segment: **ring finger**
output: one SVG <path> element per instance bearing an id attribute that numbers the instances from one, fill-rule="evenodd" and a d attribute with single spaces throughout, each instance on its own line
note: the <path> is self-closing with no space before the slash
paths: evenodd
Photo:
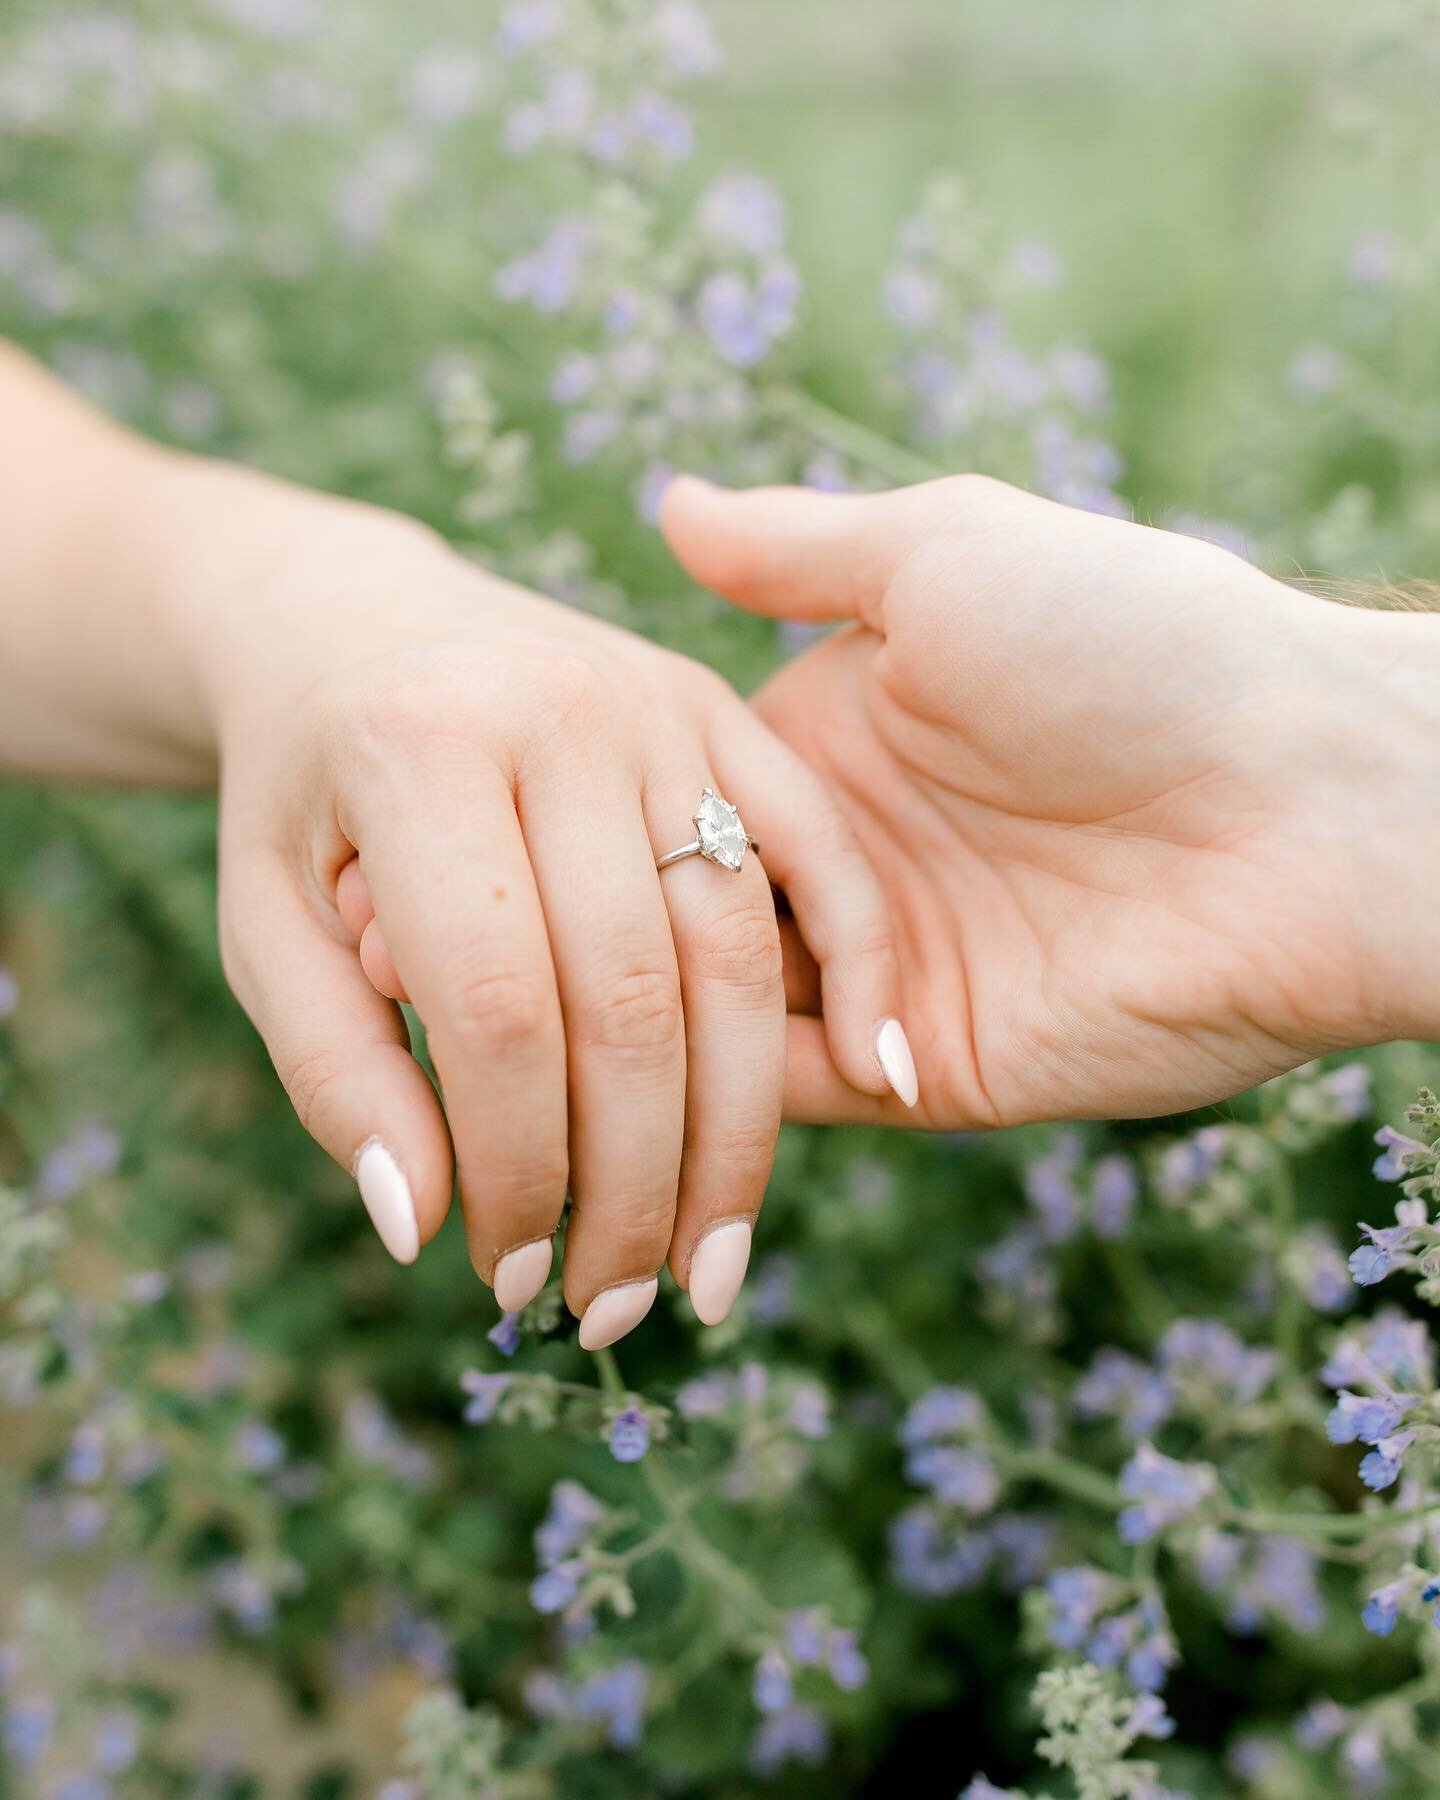
<path id="1" fill-rule="evenodd" d="M 781 1117 L 786 1054 L 786 1016 L 779 933 L 770 887 L 757 856 L 748 853 L 737 873 L 696 855 L 668 867 L 659 875 L 674 934 L 684 1012 L 687 1078 L 684 1143 L 670 1267 L 703 1323 L 716 1324 L 728 1314 L 743 1281 L 755 1222 L 772 1166 Z M 652 842 L 660 856 L 695 838 L 694 815 L 704 787 L 713 784 L 702 767 L 686 776 L 652 768 L 646 786 L 645 809 Z"/>

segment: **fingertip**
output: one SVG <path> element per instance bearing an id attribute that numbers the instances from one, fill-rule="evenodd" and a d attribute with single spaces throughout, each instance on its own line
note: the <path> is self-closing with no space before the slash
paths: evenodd
<path id="1" fill-rule="evenodd" d="M 365 974 L 375 989 L 387 999 L 403 1002 L 409 998 L 403 982 L 390 956 L 378 919 L 372 917 L 364 929 L 359 942 L 359 959 Z"/>
<path id="2" fill-rule="evenodd" d="M 359 940 L 376 913 L 366 879 L 362 871 L 359 858 L 355 855 L 342 869 L 336 883 L 336 906 L 343 925 L 353 939 Z"/>

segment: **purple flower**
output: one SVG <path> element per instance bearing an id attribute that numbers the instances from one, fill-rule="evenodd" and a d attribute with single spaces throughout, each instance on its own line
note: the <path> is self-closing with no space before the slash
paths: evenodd
<path id="1" fill-rule="evenodd" d="M 608 1740 L 614 1749 L 631 1750 L 638 1746 L 642 1738 L 645 1702 L 648 1690 L 648 1674 L 643 1664 L 634 1659 L 628 1659 L 586 1681 L 576 1696 L 576 1712 L 582 1718 L 606 1723 Z"/>
<path id="2" fill-rule="evenodd" d="M 972 1389 L 942 1386 L 930 1389 L 911 1405 L 900 1428 L 899 1437 L 903 1446 L 913 1447 L 947 1437 L 973 1433 L 981 1427 L 984 1417 L 982 1405 Z"/>
<path id="3" fill-rule="evenodd" d="M 1323 1698 L 1312 1703 L 1296 1720 L 1292 1729 L 1296 1743 L 1303 1749 L 1314 1752 L 1328 1747 L 1346 1728 L 1349 1716 L 1345 1709 L 1331 1699 Z"/>
<path id="4" fill-rule="evenodd" d="M 595 358 L 582 352 L 572 352 L 563 358 L 555 370 L 550 382 L 550 396 L 557 405 L 570 406 L 587 397 L 595 385 L 597 370 Z"/>
<path id="5" fill-rule="evenodd" d="M 856 1691 L 867 1684 L 870 1674 L 869 1662 L 860 1648 L 855 1632 L 847 1630 L 835 1630 L 830 1633 L 826 1650 L 827 1667 L 834 1683 L 843 1691 Z"/>
<path id="6" fill-rule="evenodd" d="M 1298 1633 L 1313 1634 L 1324 1626 L 1325 1610 L 1318 1583 L 1315 1555 L 1301 1540 L 1278 1536 L 1263 1538 L 1256 1547 L 1241 1603 L 1247 1611 L 1254 1610 L 1254 1623 L 1232 1610 L 1232 1622 L 1236 1629 L 1257 1629 L 1261 1613 L 1280 1618 Z"/>
<path id="7" fill-rule="evenodd" d="M 510 0 L 503 10 L 500 27 L 499 44 L 503 55 L 517 57 L 557 34 L 563 22 L 563 12 L 557 0 Z"/>
<path id="8" fill-rule="evenodd" d="M 1052 1573 L 1046 1584 L 1046 1592 L 1053 1609 L 1048 1629 L 1052 1641 L 1058 1649 L 1069 1652 L 1078 1652 L 1089 1636 L 1094 1622 L 1113 1590 L 1110 1579 L 1095 1569 L 1081 1566 L 1062 1569 Z"/>
<path id="9" fill-rule="evenodd" d="M 463 1412 L 464 1423 L 479 1424 L 488 1422 L 494 1417 L 502 1396 L 515 1378 L 508 1373 L 488 1373 L 473 1369 L 462 1372 L 459 1385 L 469 1397 Z"/>
<path id="10" fill-rule="evenodd" d="M 1026 1800 L 1019 1790 L 1009 1789 L 1002 1789 L 993 1784 L 983 1774 L 975 1776 L 961 1793 L 958 1800 Z"/>
<path id="11" fill-rule="evenodd" d="M 896 1582 L 909 1592 L 942 1598 L 975 1587 L 990 1566 L 996 1549 L 993 1538 L 984 1531 L 956 1530 L 939 1510 L 928 1502 L 907 1508 L 890 1523 L 889 1540 L 892 1567 Z"/>
<path id="12" fill-rule="evenodd" d="M 1358 1471 L 1360 1480 L 1374 1492 L 1380 1492 L 1393 1485 L 1402 1471 L 1404 1453 L 1413 1439 L 1413 1433 L 1401 1433 L 1386 1440 L 1362 1459 Z"/>
<path id="13" fill-rule="evenodd" d="M 818 1609 L 808 1608 L 794 1611 L 787 1615 L 782 1626 L 787 1652 L 792 1662 L 800 1667 L 811 1667 L 819 1664 L 825 1652 L 826 1639 L 822 1627 L 823 1615 Z"/>
<path id="14" fill-rule="evenodd" d="M 1362 1063 L 1349 1063 L 1328 1071 L 1320 1079 L 1318 1085 L 1332 1102 L 1337 1120 L 1342 1123 L 1354 1123 L 1366 1117 L 1372 1106 L 1372 1081 L 1370 1069 Z"/>
<path id="15" fill-rule="evenodd" d="M 794 1761 L 813 1766 L 822 1763 L 829 1752 L 830 1740 L 829 1729 L 822 1715 L 814 1707 L 798 1705 L 764 1719 L 751 1741 L 749 1760 L 752 1771 L 759 1776 L 773 1776 L 788 1762 Z"/>
<path id="16" fill-rule="evenodd" d="M 750 284 L 738 273 L 730 271 L 714 274 L 703 284 L 696 301 L 697 316 L 702 329 L 721 358 L 736 367 L 749 368 L 759 363 L 770 349 L 770 340 L 759 322 L 757 301 Z"/>
<path id="17" fill-rule="evenodd" d="M 19 1769 L 30 1768 L 44 1756 L 51 1741 L 55 1720 L 55 1705 L 47 1698 L 28 1698 L 11 1701 L 6 1707 L 3 1726 L 5 1747 L 9 1757 Z"/>
<path id="18" fill-rule="evenodd" d="M 97 1723 L 93 1744 L 93 1754 L 96 1765 L 102 1772 L 109 1774 L 123 1773 L 133 1765 L 139 1753 L 140 1743 L 139 1725 L 134 1715 L 127 1710 L 117 1709 L 101 1716 Z"/>
<path id="19" fill-rule="evenodd" d="M 1096 1235 L 1105 1240 L 1113 1240 L 1123 1236 L 1130 1226 L 1139 1192 L 1138 1179 L 1133 1165 L 1127 1157 L 1112 1154 L 1096 1164 L 1092 1174 L 1090 1195 L 1092 1219 Z"/>
<path id="20" fill-rule="evenodd" d="M 1040 1234 L 1044 1241 L 1051 1244 L 1063 1243 L 1075 1235 L 1080 1223 L 1080 1197 L 1072 1179 L 1076 1163 L 1075 1155 L 1063 1144 L 1056 1151 L 1038 1159 L 1026 1170 L 1024 1183 L 1027 1200 L 1037 1215 Z"/>
<path id="21" fill-rule="evenodd" d="M 615 408 L 601 407 L 575 412 L 565 420 L 563 452 L 566 461 L 574 466 L 582 466 L 591 461 L 619 435 L 623 424 L 623 417 Z"/>
<path id="22" fill-rule="evenodd" d="M 1127 1434 L 1138 1439 L 1149 1436 L 1170 1416 L 1176 1400 L 1170 1381 L 1161 1372 L 1123 1351 L 1108 1346 L 1098 1352 L 1088 1372 L 1077 1385 L 1072 1396 L 1073 1407 L 1083 1416 L 1091 1418 L 1116 1417 Z"/>
<path id="23" fill-rule="evenodd" d="M 535 1578 L 530 1587 L 530 1600 L 536 1611 L 548 1615 L 561 1612 L 575 1600 L 578 1594 L 580 1581 L 585 1571 L 585 1564 L 578 1558 L 572 1558 L 545 1569 Z"/>
<path id="24" fill-rule="evenodd" d="M 968 1450 L 952 1445 L 926 1445 L 913 1450 L 906 1459 L 905 1470 L 908 1479 L 918 1486 L 928 1488 L 940 1501 L 974 1514 L 981 1514 L 992 1508 L 999 1494 L 999 1478 L 991 1458 L 977 1450 Z"/>
<path id="25" fill-rule="evenodd" d="M 650 1428 L 645 1414 L 637 1408 L 630 1407 L 617 1414 L 612 1422 L 609 1437 L 610 1452 L 616 1461 L 625 1464 L 635 1463 L 644 1457 L 650 1445 Z"/>
<path id="26" fill-rule="evenodd" d="M 9 969 L 0 964 L 0 1019 L 7 1019 L 13 1016 L 18 1009 L 20 994 L 18 982 Z"/>
<path id="27" fill-rule="evenodd" d="M 1215 1490 L 1214 1472 L 1204 1464 L 1186 1464 L 1164 1456 L 1147 1443 L 1142 1443 L 1121 1472 L 1119 1486 L 1126 1497 L 1139 1503 L 1122 1512 L 1117 1523 L 1123 1541 L 1134 1544 L 1145 1541 L 1196 1510 Z"/>
<path id="28" fill-rule="evenodd" d="M 1209 1180 L 1219 1169 L 1229 1143 L 1229 1133 L 1225 1126 L 1209 1126 L 1169 1146 L 1161 1158 L 1157 1176 L 1157 1186 L 1163 1197 L 1172 1202 L 1183 1200 Z"/>
<path id="29" fill-rule="evenodd" d="M 783 1422 L 801 1437 L 818 1441 L 829 1436 L 831 1428 L 829 1397 L 819 1383 L 805 1382 L 797 1387 L 786 1409 Z"/>
<path id="30" fill-rule="evenodd" d="M 284 1464 L 287 1453 L 284 1441 L 274 1429 L 262 1421 L 250 1419 L 237 1426 L 231 1437 L 232 1454 L 239 1467 L 251 1473 L 261 1474 L 273 1472 Z"/>
<path id="31" fill-rule="evenodd" d="M 1395 1182 L 1403 1180 L 1408 1173 L 1405 1163 L 1407 1157 L 1425 1155 L 1427 1148 L 1422 1142 L 1397 1131 L 1389 1125 L 1384 1125 L 1375 1133 L 1374 1140 L 1382 1149 L 1383 1154 L 1373 1162 L 1374 1174 L 1380 1180 Z"/>
<path id="32" fill-rule="evenodd" d="M 710 239 L 739 249 L 760 260 L 778 254 L 785 240 L 785 207 L 774 185 L 758 175 L 743 172 L 726 175 L 711 183 L 700 199 L 697 215 L 700 228 Z"/>
<path id="33" fill-rule="evenodd" d="M 511 1357 L 517 1352 L 520 1343 L 519 1316 L 518 1312 L 505 1312 L 497 1323 L 486 1335 L 489 1342 L 504 1356 Z"/>
<path id="34" fill-rule="evenodd" d="M 584 221 L 564 217 L 554 223 L 539 247 L 532 253 L 503 265 L 495 277 L 495 291 L 500 298 L 510 301 L 526 300 L 541 314 L 561 314 L 573 301 L 591 249 L 591 233 Z"/>
<path id="35" fill-rule="evenodd" d="M 764 1714 L 777 1714 L 789 1707 L 793 1699 L 793 1678 L 788 1663 L 778 1651 L 772 1650 L 764 1653 L 757 1663 L 752 1684 L 752 1696 L 757 1709 Z"/>
<path id="36" fill-rule="evenodd" d="M 1395 1630 L 1406 1585 L 1403 1581 L 1396 1581 L 1375 1590 L 1370 1594 L 1362 1612 L 1362 1623 L 1367 1631 L 1381 1637 L 1389 1636 Z"/>
<path id="37" fill-rule="evenodd" d="M 934 275 L 910 265 L 901 265 L 892 271 L 886 279 L 883 298 L 886 312 L 894 324 L 905 332 L 922 332 L 935 324 L 939 317 L 943 299 L 943 289 Z"/>
<path id="38" fill-rule="evenodd" d="M 598 1501 L 576 1481 L 562 1480 L 552 1488 L 547 1514 L 535 1533 L 535 1548 L 542 1566 L 551 1567 L 571 1557 L 604 1518 L 604 1510 Z"/>
<path id="39" fill-rule="evenodd" d="M 1359 1246 L 1348 1258 L 1347 1265 L 1356 1284 L 1363 1287 L 1377 1284 L 1385 1278 L 1390 1269 L 1390 1254 L 1378 1244 L 1370 1243 Z"/>
<path id="40" fill-rule="evenodd" d="M 628 123 L 637 138 L 657 150 L 667 160 L 674 162 L 685 161 L 694 149 L 694 131 L 690 113 L 663 94 L 647 93 L 636 97 L 631 106 Z"/>
<path id="41" fill-rule="evenodd" d="M 1392 1396 L 1362 1396 L 1344 1389 L 1326 1421 L 1327 1435 L 1332 1443 L 1339 1445 L 1355 1442 L 1375 1445 L 1398 1429 L 1408 1408 Z"/>
<path id="42" fill-rule="evenodd" d="M 664 61 L 675 75 L 692 78 L 708 76 L 719 69 L 721 58 L 708 18 L 695 0 L 662 0 L 653 17 L 652 27 Z"/>
<path id="43" fill-rule="evenodd" d="M 1050 370 L 1057 384 L 1069 399 L 1084 412 L 1097 413 L 1104 410 L 1110 398 L 1110 377 L 1105 363 L 1090 351 L 1071 347 L 1062 347 L 1053 352 L 1050 359 Z"/>

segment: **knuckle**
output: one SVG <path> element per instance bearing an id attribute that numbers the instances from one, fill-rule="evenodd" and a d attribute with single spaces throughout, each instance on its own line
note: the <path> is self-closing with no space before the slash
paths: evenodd
<path id="1" fill-rule="evenodd" d="M 774 914 L 755 906 L 746 906 L 715 917 L 697 936 L 694 953 L 699 973 L 709 979 L 749 989 L 777 988 L 781 980 L 782 958 L 780 937 Z"/>
<path id="2" fill-rule="evenodd" d="M 722 1150 L 728 1191 L 733 1192 L 746 1182 L 757 1184 L 762 1188 L 773 1164 L 779 1132 L 779 1114 L 774 1118 L 744 1118 L 727 1120 Z M 722 1146 L 716 1145 L 717 1154 Z"/>
<path id="3" fill-rule="evenodd" d="M 473 964 L 462 963 L 452 970 L 444 1011 L 444 1031 L 459 1046 L 493 1046 L 532 1043 L 545 1034 L 554 1019 L 550 988 L 540 971 L 507 966 L 492 957 Z"/>
<path id="4" fill-rule="evenodd" d="M 580 1030 L 587 1041 L 602 1048 L 622 1051 L 667 1050 L 676 1046 L 683 1038 L 683 1013 L 676 969 L 653 964 L 633 967 L 599 985 L 581 1009 Z"/>
<path id="5" fill-rule="evenodd" d="M 614 691 L 614 684 L 592 659 L 571 652 L 547 656 L 541 677 L 544 698 L 558 722 L 584 726 L 601 714 L 609 703 Z"/>
<path id="6" fill-rule="evenodd" d="M 314 1135 L 328 1090 L 342 1073 L 334 1056 L 328 1049 L 314 1048 L 301 1053 L 298 1058 L 288 1064 L 283 1076 L 284 1085 L 300 1122 Z"/>
<path id="7" fill-rule="evenodd" d="M 569 1178 L 569 1164 L 564 1141 L 529 1146 L 523 1160 L 487 1170 L 484 1183 L 485 1200 L 484 1235 L 497 1246 L 504 1247 L 530 1231 L 537 1221 L 543 1229 L 552 1225 L 559 1216 Z"/>

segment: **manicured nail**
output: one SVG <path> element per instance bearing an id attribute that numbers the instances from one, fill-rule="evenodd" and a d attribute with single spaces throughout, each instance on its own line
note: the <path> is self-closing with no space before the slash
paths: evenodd
<path id="1" fill-rule="evenodd" d="M 392 1151 L 377 1138 L 371 1137 L 361 1148 L 354 1163 L 354 1173 L 362 1199 L 380 1239 L 389 1253 L 401 1264 L 411 1264 L 418 1255 L 420 1245 L 417 1219 L 409 1184 Z"/>
<path id="2" fill-rule="evenodd" d="M 553 1259 L 552 1240 L 547 1237 L 521 1246 L 502 1256 L 496 1264 L 493 1275 L 493 1287 L 496 1300 L 504 1311 L 517 1312 L 529 1304 L 542 1290 L 549 1276 Z"/>
<path id="3" fill-rule="evenodd" d="M 643 1280 L 630 1282 L 605 1289 L 592 1300 L 580 1321 L 579 1342 L 582 1348 L 591 1351 L 607 1347 L 617 1341 L 640 1323 L 652 1307 L 658 1292 L 658 1278 L 653 1277 Z"/>
<path id="4" fill-rule="evenodd" d="M 689 1279 L 689 1298 L 697 1317 L 707 1326 L 718 1325 L 728 1316 L 740 1291 L 749 1261 L 752 1241 L 752 1225 L 746 1220 L 735 1220 L 716 1227 L 701 1238 L 693 1254 Z"/>
<path id="5" fill-rule="evenodd" d="M 875 1053 L 883 1074 L 892 1089 L 907 1107 L 915 1108 L 919 1097 L 919 1084 L 913 1056 L 905 1030 L 898 1019 L 891 1018 L 882 1022 L 875 1035 Z"/>

